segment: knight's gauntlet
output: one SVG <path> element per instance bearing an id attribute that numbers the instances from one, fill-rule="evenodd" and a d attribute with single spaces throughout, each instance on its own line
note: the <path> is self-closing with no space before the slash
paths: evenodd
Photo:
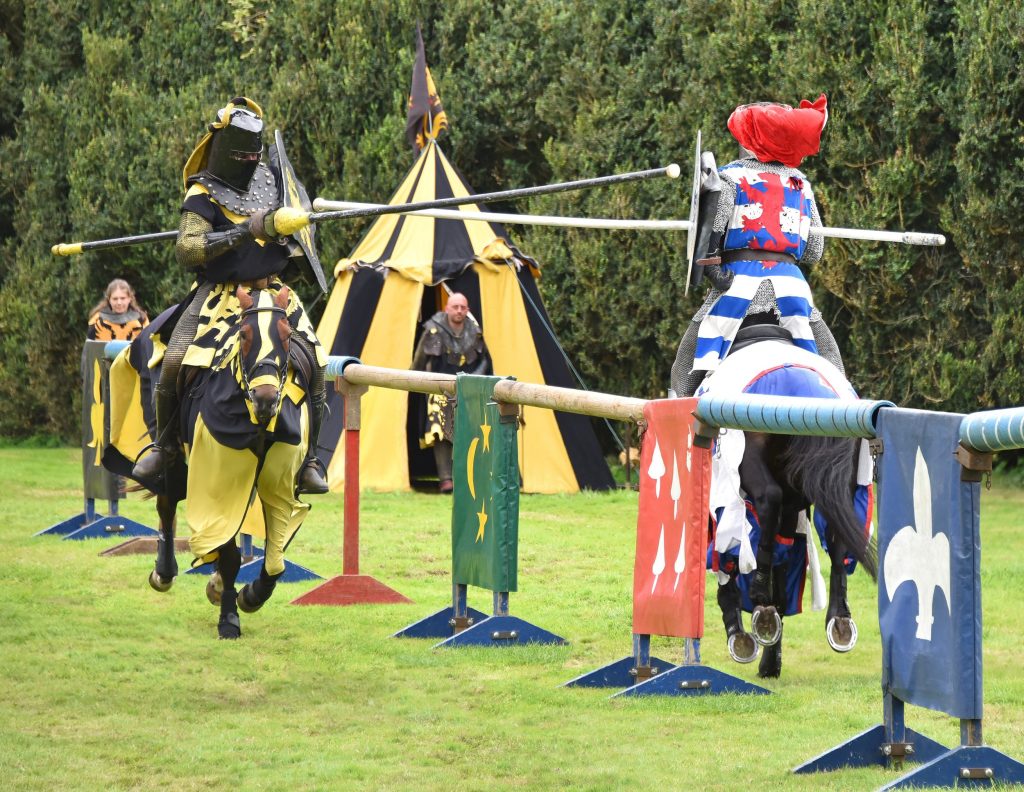
<path id="1" fill-rule="evenodd" d="M 704 274 L 709 278 L 716 289 L 722 292 L 727 291 L 733 282 L 734 276 L 733 272 L 725 269 L 720 265 L 708 265 L 704 267 Z"/>

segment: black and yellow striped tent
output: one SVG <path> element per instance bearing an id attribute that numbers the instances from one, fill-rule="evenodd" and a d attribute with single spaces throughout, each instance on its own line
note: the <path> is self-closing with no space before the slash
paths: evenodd
<path id="1" fill-rule="evenodd" d="M 331 355 L 353 355 L 367 364 L 396 368 L 409 368 L 422 321 L 443 307 L 449 289 L 465 294 L 492 355 L 495 374 L 515 376 L 520 381 L 577 387 L 556 342 L 536 284 L 537 264 L 513 247 L 502 224 L 486 221 L 486 211 L 480 221 L 397 215 L 380 215 L 348 258 L 338 261 L 334 271 L 335 283 L 316 333 Z M 614 485 L 588 417 L 525 406 L 519 445 L 523 491 L 549 493 L 608 488 Z M 412 481 L 433 472 L 432 454 L 419 450 L 421 395 L 374 387 L 362 399 L 360 450 L 360 485 L 379 490 L 409 490 Z M 399 203 L 473 194 L 433 139 L 429 141 L 389 203 Z M 332 415 L 321 434 L 321 455 L 327 456 L 331 487 L 340 491 L 344 477 L 340 398 L 332 395 Z M 461 209 L 482 212 L 478 205 L 467 204 Z"/>

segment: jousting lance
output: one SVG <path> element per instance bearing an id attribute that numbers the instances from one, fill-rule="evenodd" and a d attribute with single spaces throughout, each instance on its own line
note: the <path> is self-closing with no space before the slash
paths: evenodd
<path id="1" fill-rule="evenodd" d="M 402 214 L 457 220 L 591 229 L 653 231 L 689 231 L 692 225 L 689 220 L 572 217 L 574 216 L 540 215 L 435 209 L 410 211 L 402 210 Z M 873 241 L 893 242 L 914 245 L 939 246 L 945 244 L 945 236 L 936 233 L 872 230 L 832 227 L 810 227 L 809 233 L 826 237 Z M 338 210 L 376 207 L 381 205 L 346 201 L 335 201 L 317 197 L 313 202 L 313 207 L 318 210 Z"/>
<path id="2" fill-rule="evenodd" d="M 289 236 L 314 223 L 329 220 L 350 219 L 444 208 L 468 204 L 512 200 L 562 192 L 606 186 L 660 177 L 679 178 L 681 168 L 674 163 L 664 167 L 586 179 L 487 193 L 392 205 L 363 205 L 359 208 L 314 212 L 307 212 L 296 207 L 284 206 L 274 211 L 274 225 L 279 236 Z M 175 239 L 178 231 L 166 231 L 141 235 L 54 245 L 51 249 L 55 255 L 68 256 L 91 250 L 111 248 Z"/>

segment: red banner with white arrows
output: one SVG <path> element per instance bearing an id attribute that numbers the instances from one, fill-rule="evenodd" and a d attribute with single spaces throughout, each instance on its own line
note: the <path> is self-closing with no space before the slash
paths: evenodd
<path id="1" fill-rule="evenodd" d="M 708 537 L 708 509 L 711 473 L 711 451 L 694 446 L 693 417 L 697 398 L 650 401 L 643 410 L 647 425 L 642 442 L 637 538 L 634 573 L 633 633 L 700 639 L 703 634 L 705 583 L 705 565 Z"/>

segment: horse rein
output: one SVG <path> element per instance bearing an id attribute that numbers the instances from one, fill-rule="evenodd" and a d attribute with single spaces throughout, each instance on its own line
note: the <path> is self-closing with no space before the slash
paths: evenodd
<path id="1" fill-rule="evenodd" d="M 239 360 L 241 364 L 239 368 L 244 389 L 250 402 L 254 402 L 253 387 L 250 382 L 255 377 L 251 376 L 263 368 L 272 368 L 278 383 L 276 404 L 274 410 L 274 414 L 278 413 L 282 402 L 287 372 L 287 354 L 285 354 L 285 362 L 283 368 L 275 359 L 268 357 L 259 358 L 249 369 L 244 365 L 244 361 Z M 287 321 L 287 311 L 277 305 L 262 307 L 254 306 L 242 311 L 239 317 L 239 325 L 249 315 L 264 312 L 280 313 Z"/>

